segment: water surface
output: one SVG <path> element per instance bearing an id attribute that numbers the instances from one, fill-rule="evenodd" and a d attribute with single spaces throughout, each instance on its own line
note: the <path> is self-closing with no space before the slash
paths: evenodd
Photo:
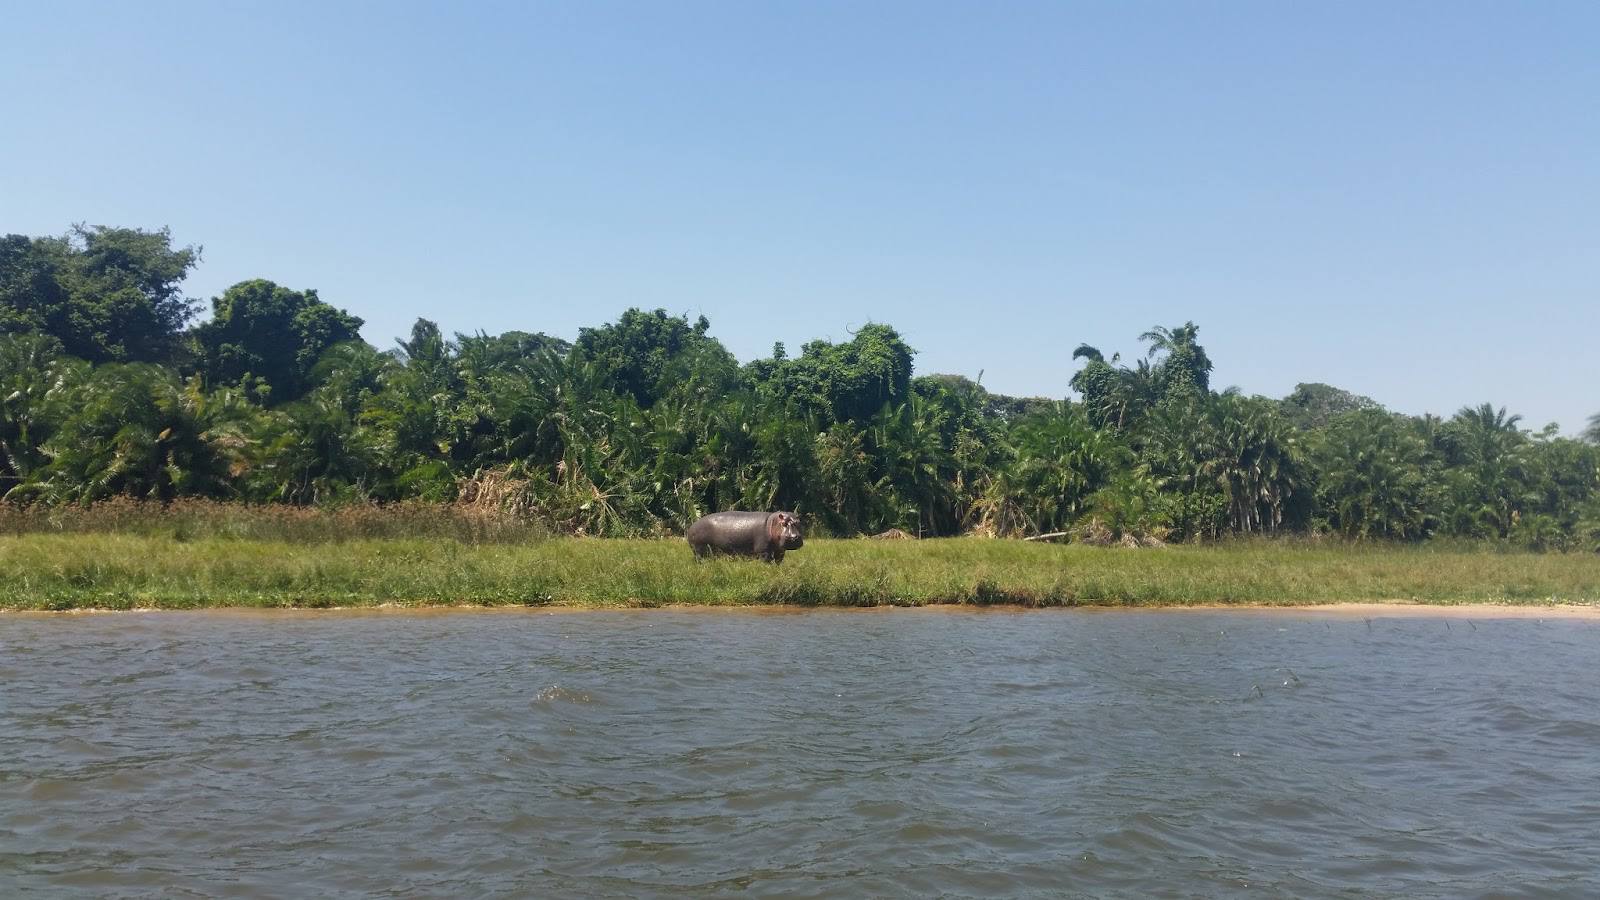
<path id="1" fill-rule="evenodd" d="M 562 613 L 164 613 L 0 618 L 0 894 L 148 896 L 495 896 L 783 895 L 788 896 L 1600 896 L 1600 621 L 1333 617 L 1306 612 L 640 612 Z"/>

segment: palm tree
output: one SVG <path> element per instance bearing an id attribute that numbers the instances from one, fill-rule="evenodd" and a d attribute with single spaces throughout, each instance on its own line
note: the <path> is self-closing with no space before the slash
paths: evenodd
<path id="1" fill-rule="evenodd" d="M 316 389 L 302 399 L 274 411 L 267 422 L 258 428 L 253 443 L 261 449 L 250 455 L 250 470 L 242 474 L 254 497 L 298 504 L 314 504 L 343 496 L 365 497 L 391 492 L 378 484 L 381 477 L 375 436 L 347 406 L 345 398 L 330 385 Z"/>
<path id="2" fill-rule="evenodd" d="M 1089 498 L 1087 514 L 1091 522 L 1084 530 L 1086 539 L 1093 539 L 1097 530 L 1104 539 L 1115 540 L 1131 538 L 1140 543 L 1165 541 L 1171 531 L 1172 498 L 1161 492 L 1159 483 L 1140 466 L 1123 466 L 1113 474 L 1109 483 Z"/>
<path id="3" fill-rule="evenodd" d="M 915 511 L 916 522 L 912 530 L 919 535 L 927 533 L 945 533 L 954 530 L 955 521 L 953 481 L 956 467 L 955 459 L 944 443 L 935 419 L 937 407 L 921 394 L 913 392 L 907 401 L 892 409 L 886 405 L 872 423 L 873 442 L 891 489 Z"/>
<path id="4" fill-rule="evenodd" d="M 1480 448 L 1499 443 L 1502 436 L 1519 432 L 1517 426 L 1523 418 L 1520 414 L 1507 416 L 1507 408 L 1503 406 L 1496 410 L 1492 403 L 1483 403 L 1476 407 L 1464 406 L 1456 413 L 1455 420 L 1469 434 L 1476 439 Z"/>
<path id="5" fill-rule="evenodd" d="M 1113 398 L 1119 373 L 1112 366 L 1121 356 L 1115 354 L 1109 363 L 1098 349 L 1083 342 L 1072 353 L 1073 360 L 1084 359 L 1088 362 L 1073 375 L 1068 385 L 1081 396 L 1086 409 L 1097 424 L 1103 425 L 1114 420 L 1121 421 L 1114 413 L 1116 406 Z"/>
<path id="6" fill-rule="evenodd" d="M 65 398 L 88 376 L 89 366 L 82 361 L 61 355 L 61 344 L 53 338 L 42 334 L 0 335 L 0 497 L 25 480 L 47 463 L 48 458 L 41 449 L 71 409 Z"/>
<path id="7" fill-rule="evenodd" d="M 1163 396 L 1159 370 L 1151 366 L 1147 359 L 1136 360 L 1133 368 L 1120 368 L 1110 396 L 1110 407 L 1114 415 L 1112 422 L 1119 429 L 1134 430 L 1156 406 Z"/>
<path id="8" fill-rule="evenodd" d="M 1020 482 L 1020 474 L 1015 464 L 998 466 L 984 473 L 976 486 L 975 496 L 967 516 L 977 531 L 994 536 L 1020 536 L 1041 531 L 1030 515 L 1029 493 Z"/>
<path id="9" fill-rule="evenodd" d="M 1529 437 L 1518 428 L 1521 415 L 1507 415 L 1506 409 L 1483 403 L 1476 407 L 1463 407 L 1450 422 L 1446 436 L 1452 504 L 1448 514 L 1450 526 L 1457 534 L 1506 538 L 1530 503 L 1534 490 L 1529 481 L 1528 463 Z"/>
<path id="10" fill-rule="evenodd" d="M 738 406 L 741 418 L 737 437 L 722 429 L 717 435 L 727 436 L 732 444 L 745 448 L 744 455 L 734 457 L 739 467 L 736 477 L 743 506 L 753 509 L 785 509 L 805 513 L 824 508 L 821 492 L 821 476 L 817 454 L 819 446 L 817 422 L 800 411 L 770 399 L 759 399 L 754 395 L 743 395 Z"/>
<path id="11" fill-rule="evenodd" d="M 1439 493 L 1429 449 L 1423 438 L 1396 416 L 1375 408 L 1344 413 L 1317 434 L 1312 447 L 1313 464 L 1318 474 L 1316 493 L 1319 508 L 1332 529 L 1349 538 L 1415 540 L 1426 536 L 1433 530 Z"/>
<path id="12" fill-rule="evenodd" d="M 1286 505 L 1299 488 L 1301 479 L 1298 452 L 1291 428 L 1278 412 L 1275 404 L 1263 400 L 1243 398 L 1232 390 L 1214 398 L 1208 405 L 1214 441 L 1211 458 L 1202 465 L 1227 496 L 1232 529 L 1237 532 L 1276 531 L 1282 526 Z"/>
<path id="13" fill-rule="evenodd" d="M 350 415 L 356 415 L 396 372 L 401 365 L 394 355 L 380 352 L 364 342 L 352 341 L 334 345 L 325 351 L 311 370 L 310 377 L 313 389 L 321 389 L 334 398 Z"/>
<path id="14" fill-rule="evenodd" d="M 815 438 L 815 454 L 825 514 L 832 531 L 848 535 L 859 534 L 883 518 L 879 511 L 886 501 L 887 479 L 874 476 L 865 434 L 848 420 L 835 423 Z"/>
<path id="15" fill-rule="evenodd" d="M 1228 523 L 1228 503 L 1215 476 L 1215 466 L 1220 440 L 1212 418 L 1201 402 L 1157 404 L 1143 420 L 1133 436 L 1140 469 L 1149 475 L 1171 499 L 1171 521 L 1175 537 L 1186 540 L 1219 535 Z"/>
<path id="16" fill-rule="evenodd" d="M 1127 450 L 1111 433 L 1094 427 L 1079 406 L 1058 401 L 1049 411 L 1020 422 L 1014 432 L 1015 459 L 1013 474 L 1004 482 L 1019 488 L 1025 496 L 1026 519 L 1041 532 L 1065 530 L 1085 511 L 1090 497 L 1108 482 L 1112 471 L 1127 461 Z"/>
<path id="17" fill-rule="evenodd" d="M 1209 378 L 1213 365 L 1203 348 L 1197 342 L 1198 327 L 1191 321 L 1172 329 L 1160 325 L 1140 335 L 1140 340 L 1149 342 L 1150 346 L 1145 358 L 1153 360 L 1159 352 L 1167 355 L 1159 366 L 1158 377 L 1163 397 L 1174 396 L 1200 398 L 1209 394 Z"/>
<path id="18" fill-rule="evenodd" d="M 56 501 L 89 501 L 120 493 L 165 501 L 178 496 L 225 496 L 233 491 L 227 451 L 213 430 L 225 425 L 248 406 L 226 392 L 205 393 L 197 376 L 181 383 L 174 372 L 152 364 L 108 364 L 95 369 L 91 377 L 71 393 L 72 412 L 42 450 L 51 460 L 26 487 L 28 495 Z"/>

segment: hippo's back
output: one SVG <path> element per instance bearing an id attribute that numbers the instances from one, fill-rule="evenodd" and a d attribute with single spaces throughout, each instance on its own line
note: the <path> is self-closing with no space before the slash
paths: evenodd
<path id="1" fill-rule="evenodd" d="M 764 537 L 769 514 L 763 512 L 727 511 L 707 515 L 694 522 L 686 532 L 687 542 L 696 547 L 711 547 L 723 552 L 750 553 L 757 552 L 760 539 Z"/>

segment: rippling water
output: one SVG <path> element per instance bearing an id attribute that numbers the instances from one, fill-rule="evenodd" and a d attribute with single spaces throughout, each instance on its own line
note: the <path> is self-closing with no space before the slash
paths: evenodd
<path id="1" fill-rule="evenodd" d="M 635 612 L 573 613 L 178 613 L 0 617 L 0 893 L 136 896 L 551 895 L 1019 896 L 1600 895 L 1600 622 L 1351 617 L 1299 612 Z"/>

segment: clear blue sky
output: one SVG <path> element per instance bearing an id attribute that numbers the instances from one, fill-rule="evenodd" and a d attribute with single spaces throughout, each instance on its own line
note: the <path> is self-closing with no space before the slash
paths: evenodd
<path id="1" fill-rule="evenodd" d="M 366 319 L 365 337 L 384 348 L 424 315 L 451 331 L 540 330 L 568 337 L 633 305 L 709 316 L 716 334 L 743 360 L 877 320 L 895 325 L 918 351 L 918 372 L 963 372 L 1004 393 L 1064 396 L 1078 342 L 1135 355 L 1140 331 L 1193 319 L 1216 365 L 1214 384 L 1280 397 L 1300 381 L 1326 381 L 1415 414 L 1489 401 L 1574 433 L 1600 401 L 1600 3 L 788 3 L 179 3 L 58 4 L 0 0 L 0 232 L 60 233 L 72 222 L 160 227 L 206 250 L 187 292 L 205 299 L 250 276 L 306 288 Z"/>

